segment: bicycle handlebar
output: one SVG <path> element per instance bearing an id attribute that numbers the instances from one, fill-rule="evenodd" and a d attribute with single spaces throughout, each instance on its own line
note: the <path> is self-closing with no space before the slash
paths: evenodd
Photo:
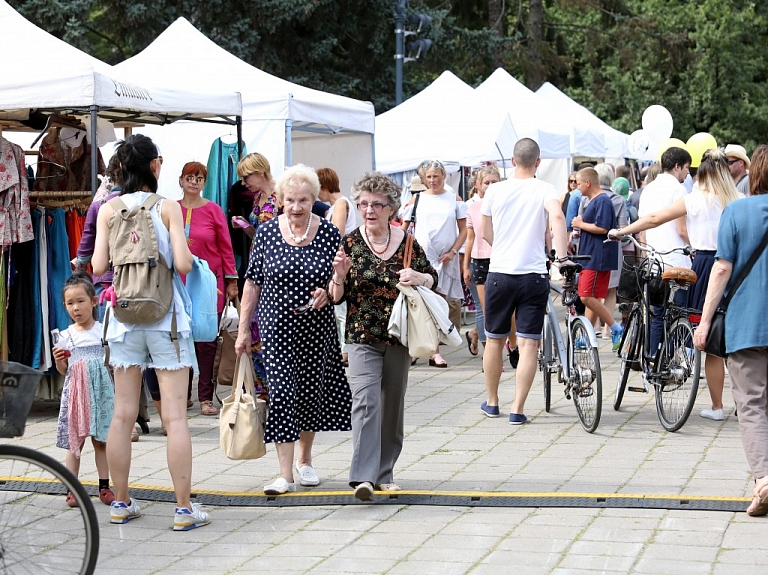
<path id="1" fill-rule="evenodd" d="M 556 258 L 556 253 L 554 249 L 547 255 L 549 261 L 559 263 L 569 260 L 573 262 L 580 261 L 588 261 L 592 259 L 592 255 L 573 255 L 560 258 Z"/>
<path id="2" fill-rule="evenodd" d="M 680 253 L 690 256 L 693 252 L 693 248 L 688 245 L 671 249 L 667 251 L 661 251 L 654 248 L 648 244 L 644 244 L 635 239 L 632 235 L 628 234 L 618 238 L 614 236 L 609 236 L 609 238 L 603 241 L 604 243 L 616 241 L 620 241 L 625 238 L 629 239 L 639 250 L 657 255 L 667 255 L 673 253 Z"/>

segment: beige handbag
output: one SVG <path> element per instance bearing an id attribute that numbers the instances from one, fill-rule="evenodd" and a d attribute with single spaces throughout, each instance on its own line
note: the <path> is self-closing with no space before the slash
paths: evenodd
<path id="1" fill-rule="evenodd" d="M 225 323 L 225 315 L 226 311 L 230 305 L 230 300 L 228 296 L 225 302 L 224 311 L 220 320 L 218 337 L 216 338 L 217 346 L 214 362 L 213 373 L 213 383 L 217 386 L 231 386 L 235 373 L 236 356 L 235 351 L 235 344 L 237 333 L 231 333 Z M 240 308 L 240 299 L 236 297 L 232 302 L 239 316 Z"/>
<path id="2" fill-rule="evenodd" d="M 220 445 L 227 458 L 235 460 L 260 458 L 266 454 L 266 447 L 264 441 L 264 426 L 266 418 L 266 402 L 255 397 L 253 367 L 249 355 L 245 354 L 237 357 L 235 368 L 235 377 L 232 394 L 223 400 L 220 415 Z"/>

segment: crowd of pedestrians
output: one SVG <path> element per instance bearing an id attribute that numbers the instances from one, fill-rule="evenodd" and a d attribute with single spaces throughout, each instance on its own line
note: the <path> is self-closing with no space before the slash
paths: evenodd
<path id="1" fill-rule="evenodd" d="M 702 348 L 715 308 L 768 226 L 768 147 L 758 147 L 751 161 L 741 145 L 707 151 L 693 175 L 688 151 L 672 147 L 636 177 L 626 166 L 582 164 L 570 175 L 565 193 L 535 176 L 541 161 L 538 143 L 525 137 L 514 146 L 513 175 L 505 180 L 495 166 L 482 166 L 473 174 L 472 193 L 466 202 L 447 183 L 446 167 L 438 160 L 424 161 L 409 186 L 410 199 L 401 206 L 402 188 L 382 173 L 365 173 L 346 197 L 340 189 L 338 175 L 330 168 L 291 167 L 274 180 L 267 157 L 250 153 L 237 164 L 239 179 L 225 208 L 200 197 L 208 173 L 204 164 L 189 162 L 178 177 L 183 196 L 179 202 L 158 199 L 149 209 L 162 261 L 183 275 L 191 270 L 193 255 L 206 260 L 217 278 L 219 315 L 226 299 L 242 298 L 235 351 L 253 362 L 258 392 L 269 404 L 264 440 L 277 446 L 278 477 L 263 490 L 273 496 L 322 483 L 311 452 L 316 432 L 352 430 L 353 448 L 349 484 L 358 500 L 371 501 L 376 490 L 398 490 L 394 472 L 404 441 L 404 401 L 412 357 L 387 328 L 399 285 L 429 287 L 448 301 L 451 321 L 461 330 L 461 305 L 466 286 L 476 305 L 476 322 L 465 334 L 470 355 L 481 355 L 486 396 L 479 408 L 485 417 L 502 416 L 499 388 L 505 350 L 516 376 L 507 420 L 514 425 L 528 423 L 524 405 L 537 371 L 537 356 L 550 288 L 549 251 L 563 264 L 570 254 L 590 255 L 579 277 L 578 294 L 588 319 L 617 345 L 624 327 L 616 318 L 617 288 L 624 258 L 635 255 L 626 243 L 608 241 L 632 234 L 662 251 L 691 244 L 696 256 L 666 255 L 663 264 L 693 268 L 700 282 L 677 295 L 680 306 L 704 310 L 694 343 Z M 132 325 L 112 317 L 105 330 L 115 389 L 101 381 L 101 430 L 90 434 L 96 451 L 102 501 L 111 506 L 111 522 L 124 524 L 142 515 L 129 490 L 132 428 L 139 412 L 143 372 L 157 380 L 154 392 L 167 441 L 168 466 L 176 495 L 173 529 L 184 531 L 209 524 L 208 514 L 191 502 L 192 448 L 187 420 L 193 372 L 198 374 L 198 401 L 203 415 L 216 415 L 212 374 L 216 343 L 194 342 L 178 285 L 170 287 L 175 305 L 154 325 Z M 768 515 L 768 329 L 748 303 L 759 298 L 768 277 L 768 259 L 761 257 L 739 289 L 727 318 L 728 364 L 745 450 L 757 482 L 750 515 Z M 55 353 L 58 369 L 72 381 L 85 377 L 76 360 L 100 356 L 87 334 L 101 330 L 96 287 L 81 273 L 62 294 L 75 324 Z M 151 139 L 137 134 L 120 143 L 113 168 L 118 186 L 111 192 L 130 209 L 154 198 L 163 159 Z M 82 265 L 90 261 L 100 290 L 116 249 L 109 241 L 114 206 L 98 203 L 94 212 L 95 232 L 84 237 Z M 68 464 L 76 472 L 85 438 L 68 419 L 79 388 L 66 385 L 60 427 Z M 708 355 L 704 365 L 712 404 L 700 416 L 723 420 L 724 360 Z M 429 367 L 448 368 L 438 346 L 429 357 Z M 654 338 L 661 338 L 660 310 L 654 310 Z M 408 234 L 414 237 L 412 252 L 405 254 Z"/>

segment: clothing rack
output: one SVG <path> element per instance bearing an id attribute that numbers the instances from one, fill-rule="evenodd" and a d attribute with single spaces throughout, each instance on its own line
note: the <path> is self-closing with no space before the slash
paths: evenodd
<path id="1" fill-rule="evenodd" d="M 29 200 L 41 199 L 82 198 L 91 198 L 93 194 L 88 190 L 83 191 L 29 191 Z"/>

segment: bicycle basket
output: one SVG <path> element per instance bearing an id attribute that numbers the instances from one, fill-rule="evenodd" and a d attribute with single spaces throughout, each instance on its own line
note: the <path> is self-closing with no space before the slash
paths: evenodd
<path id="1" fill-rule="evenodd" d="M 661 277 L 661 268 L 655 263 L 650 271 L 644 269 L 645 265 L 643 261 L 638 262 L 638 256 L 625 256 L 623 261 L 619 284 L 617 288 L 617 293 L 620 298 L 635 302 L 640 301 L 643 291 L 644 282 L 649 282 L 649 293 L 651 305 L 659 306 L 664 304 L 667 295 L 666 286 Z"/>
<path id="2" fill-rule="evenodd" d="M 43 373 L 24 365 L 14 362 L 0 361 L 0 437 L 5 438 L 23 436 L 28 415 Z"/>

